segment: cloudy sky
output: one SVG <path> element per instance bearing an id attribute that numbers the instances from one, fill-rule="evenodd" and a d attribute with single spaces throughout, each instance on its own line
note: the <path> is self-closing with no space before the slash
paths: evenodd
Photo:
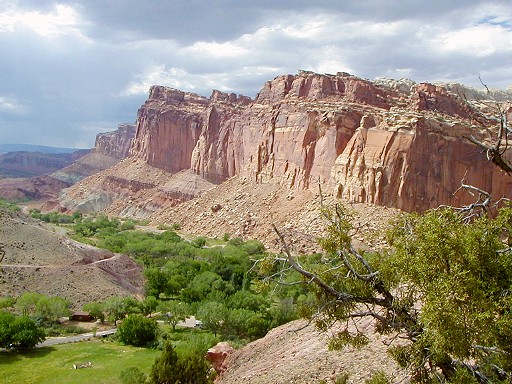
<path id="1" fill-rule="evenodd" d="M 278 75 L 297 72 L 301 69 L 324 73 L 343 71 L 368 79 L 379 77 L 410 78 L 417 82 L 455 81 L 479 87 L 478 75 L 491 87 L 506 88 L 512 84 L 512 1 L 444 0 L 317 0 L 0 0 L 0 143 L 26 143 L 56 146 L 92 147 L 97 132 L 114 130 L 118 123 L 135 122 L 137 109 L 146 99 L 149 87 L 154 84 L 165 85 L 209 96 L 213 88 L 254 96 L 266 81 Z"/>

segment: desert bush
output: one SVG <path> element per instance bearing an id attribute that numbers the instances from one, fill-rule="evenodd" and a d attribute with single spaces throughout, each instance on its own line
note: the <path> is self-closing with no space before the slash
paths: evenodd
<path id="1" fill-rule="evenodd" d="M 379 371 L 373 373 L 370 379 L 365 380 L 365 384 L 389 384 L 389 380 L 384 372 Z"/>
<path id="2" fill-rule="evenodd" d="M 144 384 L 146 381 L 146 375 L 142 372 L 136 367 L 130 367 L 128 368 L 123 370 L 120 374 L 120 379 L 123 384 Z"/>

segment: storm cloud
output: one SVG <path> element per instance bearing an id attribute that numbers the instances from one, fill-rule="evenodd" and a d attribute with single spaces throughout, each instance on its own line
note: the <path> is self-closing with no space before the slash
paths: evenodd
<path id="1" fill-rule="evenodd" d="M 512 7 L 511 1 L 420 1 L 416 0 L 300 1 L 278 1 L 120 0 L 30 1 L 0 0 L 0 143 L 26 143 L 59 146 L 91 147 L 97 133 L 115 129 L 118 123 L 135 121 L 137 109 L 145 101 L 150 86 L 156 83 L 208 96 L 215 89 L 254 96 L 266 80 L 301 69 L 324 73 L 348 72 L 364 78 L 389 77 L 434 82 L 442 81 L 457 82 L 479 87 L 479 75 L 490 87 L 507 88 L 512 82 Z"/>

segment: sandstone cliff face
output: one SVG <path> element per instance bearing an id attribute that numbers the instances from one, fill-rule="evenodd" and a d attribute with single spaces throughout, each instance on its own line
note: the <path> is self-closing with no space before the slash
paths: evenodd
<path id="1" fill-rule="evenodd" d="M 94 151 L 120 160 L 125 158 L 129 155 L 129 151 L 131 147 L 133 138 L 135 137 L 136 125 L 132 124 L 119 124 L 117 130 L 115 131 L 97 134 Z"/>
<path id="2" fill-rule="evenodd" d="M 490 163 L 480 149 L 466 139 L 470 135 L 483 139 L 494 122 L 480 110 L 482 104 L 468 102 L 444 85 L 416 84 L 409 80 L 379 80 L 373 83 L 345 73 L 323 75 L 302 71 L 296 75 L 279 76 L 265 84 L 253 101 L 248 97 L 214 91 L 209 98 L 160 86 L 152 86 L 148 99 L 138 112 L 137 129 L 130 152 L 130 159 L 138 164 L 142 163 L 172 175 L 181 174 L 178 184 L 188 186 L 189 192 L 181 194 L 176 186 L 171 191 L 161 183 L 140 188 L 156 191 L 159 198 L 138 202 L 138 206 L 152 208 L 138 210 L 140 215 L 148 214 L 165 206 L 165 199 L 178 203 L 234 176 L 256 183 L 276 182 L 293 189 L 317 190 L 319 182 L 324 192 L 331 193 L 351 202 L 362 202 L 397 207 L 408 211 L 423 210 L 443 204 L 461 204 L 473 201 L 474 197 L 461 192 L 454 194 L 462 179 L 499 197 L 511 195 L 511 179 Z M 115 179 L 107 172 L 102 176 L 101 187 L 90 187 L 110 197 L 103 199 L 109 203 L 118 196 L 128 196 L 134 183 Z M 119 205 L 116 213 L 132 211 L 131 207 Z M 147 176 L 138 175 L 140 182 L 147 182 Z M 115 178 L 127 177 L 117 172 Z"/>
<path id="3" fill-rule="evenodd" d="M 374 83 L 343 73 L 324 75 L 301 71 L 298 75 L 280 76 L 266 83 L 253 102 L 247 98 L 215 92 L 208 98 L 162 87 L 152 87 L 148 101 L 139 111 L 137 134 L 131 153 L 148 164 L 172 172 L 189 169 L 211 182 L 218 183 L 236 175 L 258 182 L 278 181 L 292 188 L 317 188 L 318 183 L 324 184 L 339 196 L 353 202 L 366 202 L 397 207 L 408 211 L 425 209 L 443 204 L 461 204 L 469 201 L 472 197 L 454 193 L 463 179 L 498 196 L 510 196 L 511 181 L 489 162 L 478 148 L 463 137 L 471 135 L 479 136 L 484 128 L 493 124 L 480 111 L 459 96 L 440 85 L 418 84 L 408 81 L 379 81 Z"/>
<path id="4" fill-rule="evenodd" d="M 51 176 L 59 180 L 67 182 L 71 185 L 89 176 L 97 173 L 113 166 L 128 156 L 137 127 L 133 124 L 119 124 L 117 130 L 105 133 L 101 133 L 96 136 L 95 147 L 86 155 L 79 159 L 69 166 L 53 173 Z"/>

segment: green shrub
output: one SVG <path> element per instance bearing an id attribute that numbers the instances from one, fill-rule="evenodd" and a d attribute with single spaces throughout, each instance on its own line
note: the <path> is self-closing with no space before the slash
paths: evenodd
<path id="1" fill-rule="evenodd" d="M 380 371 L 378 371 L 373 373 L 370 379 L 366 380 L 365 379 L 365 384 L 389 384 L 389 380 L 384 372 Z"/>
<path id="2" fill-rule="evenodd" d="M 335 384 L 348 384 L 349 374 L 345 373 L 341 373 L 341 374 L 337 376 L 335 380 Z"/>
<path id="3" fill-rule="evenodd" d="M 0 198 L 0 207 L 8 210 L 14 212 L 18 212 L 22 209 L 15 203 L 2 198 Z"/>
<path id="4" fill-rule="evenodd" d="M 151 384 L 169 383 L 192 384 L 207 384 L 212 383 L 212 378 L 210 366 L 202 355 L 198 354 L 190 355 L 185 358 L 179 358 L 171 342 L 165 342 L 161 356 L 157 357 L 151 369 L 149 380 Z"/>
<path id="5" fill-rule="evenodd" d="M 130 315 L 126 317 L 118 328 L 117 335 L 119 340 L 123 343 L 139 347 L 144 347 L 149 346 L 156 341 L 158 334 L 158 326 L 156 320 L 142 316 L 142 315 L 134 314 L 136 315 Z"/>
<path id="6" fill-rule="evenodd" d="M 130 367 L 128 368 L 123 370 L 120 374 L 120 379 L 123 384 L 144 384 L 146 381 L 146 375 L 140 371 L 137 367 Z"/>

